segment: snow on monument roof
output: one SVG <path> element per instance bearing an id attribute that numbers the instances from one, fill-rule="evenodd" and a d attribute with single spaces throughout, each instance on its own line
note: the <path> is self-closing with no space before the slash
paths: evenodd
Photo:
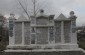
<path id="1" fill-rule="evenodd" d="M 22 15 L 15 21 L 29 21 L 29 19 L 28 19 L 23 15 Z"/>

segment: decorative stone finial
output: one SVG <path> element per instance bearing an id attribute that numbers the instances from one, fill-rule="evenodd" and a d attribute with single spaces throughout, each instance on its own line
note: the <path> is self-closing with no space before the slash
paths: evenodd
<path id="1" fill-rule="evenodd" d="M 10 20 L 16 20 L 15 15 L 16 14 L 10 13 L 9 21 Z"/>
<path id="2" fill-rule="evenodd" d="M 71 11 L 70 14 L 70 16 L 74 16 L 74 11 Z"/>
<path id="3" fill-rule="evenodd" d="M 9 15 L 12 17 L 16 16 L 12 13 Z"/>
<path id="4" fill-rule="evenodd" d="M 44 13 L 44 10 L 42 9 L 41 8 L 40 13 Z"/>
<path id="5" fill-rule="evenodd" d="M 70 19 L 75 20 L 76 20 L 77 17 L 73 14 L 75 14 L 74 11 L 71 11 L 70 14 Z"/>

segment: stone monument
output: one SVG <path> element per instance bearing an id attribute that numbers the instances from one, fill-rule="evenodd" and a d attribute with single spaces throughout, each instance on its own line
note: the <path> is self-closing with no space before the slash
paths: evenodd
<path id="1" fill-rule="evenodd" d="M 63 54 L 68 55 L 69 52 L 69 55 L 71 55 L 72 52 L 77 51 L 81 51 L 78 47 L 77 41 L 76 28 L 76 18 L 78 18 L 74 15 L 74 11 L 72 11 L 70 12 L 70 16 L 71 17 L 67 18 L 62 14 L 61 14 L 55 19 L 54 20 L 54 15 L 46 15 L 44 14 L 44 10 L 41 10 L 39 15 L 35 17 L 34 16 L 30 16 L 30 19 L 28 19 L 23 15 L 22 15 L 17 19 L 15 19 L 13 14 L 12 13 L 10 18 L 9 16 L 9 45 L 7 46 L 7 50 L 5 50 L 5 52 L 9 52 L 11 53 L 10 55 L 13 53 L 17 52 L 19 53 L 15 55 L 21 54 L 22 55 L 27 55 L 29 54 L 32 55 L 34 54 L 39 55 L 37 54 L 41 55 L 39 54 L 43 55 L 41 54 L 47 55 L 48 53 L 55 54 L 53 55 L 61 53 L 60 54 L 60 55 Z M 21 51 L 22 53 L 22 54 L 20 53 Z M 74 52 L 73 54 L 75 54 Z M 23 53 L 24 52 L 26 53 Z M 65 52 L 67 53 L 64 53 Z"/>

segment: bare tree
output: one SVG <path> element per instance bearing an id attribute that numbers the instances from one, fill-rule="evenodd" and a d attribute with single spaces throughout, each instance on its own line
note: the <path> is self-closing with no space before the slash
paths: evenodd
<path id="1" fill-rule="evenodd" d="M 29 19 L 31 14 L 32 15 L 33 15 L 35 18 L 38 13 L 40 9 L 45 8 L 46 3 L 47 4 L 45 0 L 42 0 L 42 3 L 41 0 L 17 0 L 18 3 L 21 8 L 19 9 L 23 9 L 23 10 L 26 14 L 28 17 Z M 43 3 L 44 3 L 44 4 L 43 5 Z"/>

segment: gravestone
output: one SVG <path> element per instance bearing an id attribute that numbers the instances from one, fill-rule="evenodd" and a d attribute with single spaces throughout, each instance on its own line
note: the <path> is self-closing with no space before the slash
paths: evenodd
<path id="1" fill-rule="evenodd" d="M 13 18 L 15 17 L 13 16 L 12 15 L 11 19 L 14 23 L 12 24 L 14 25 L 13 28 L 13 36 L 9 36 L 9 45 L 7 47 L 7 51 L 6 49 L 4 54 L 3 52 L 3 55 L 14 55 L 12 54 L 17 55 L 35 55 L 33 54 L 38 55 L 44 55 L 42 54 L 47 55 L 80 55 L 80 54 L 84 55 L 84 51 L 82 49 L 78 48 L 77 39 L 75 28 L 76 28 L 76 19 L 77 17 L 75 16 L 73 11 L 70 12 L 70 16 L 71 17 L 67 18 L 62 14 L 61 14 L 55 19 L 54 20 L 54 15 L 46 15 L 44 14 L 44 10 L 41 10 L 40 14 L 37 16 L 36 17 L 32 16 L 29 18 L 33 18 L 28 20 L 26 17 L 22 16 L 24 15 L 20 16 L 20 18 L 16 20 L 12 19 Z M 10 19 L 9 20 L 10 22 Z M 10 42 L 11 41 L 13 42 Z"/>

